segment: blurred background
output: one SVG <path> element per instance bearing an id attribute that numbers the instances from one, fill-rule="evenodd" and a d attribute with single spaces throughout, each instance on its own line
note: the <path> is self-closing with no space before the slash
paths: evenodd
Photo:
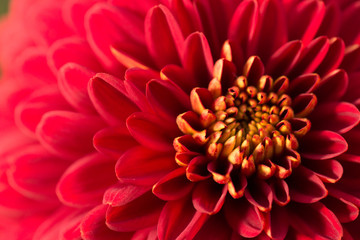
<path id="1" fill-rule="evenodd" d="M 2 15 L 7 12 L 8 6 L 8 4 L 9 0 L 0 0 L 0 14 Z"/>

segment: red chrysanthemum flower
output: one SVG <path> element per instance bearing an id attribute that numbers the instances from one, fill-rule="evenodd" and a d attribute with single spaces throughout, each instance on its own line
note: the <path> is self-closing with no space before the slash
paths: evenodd
<path id="1" fill-rule="evenodd" d="M 1 89 L 1 139 L 4 147 L 1 151 L 1 218 L 4 224 L 13 226 L 0 237 L 16 239 L 191 239 L 359 239 L 360 176 L 359 139 L 360 101 L 360 6 L 359 1 L 281 0 L 205 0 L 124 1 L 72 0 L 56 3 L 46 0 L 28 1 L 14 0 L 10 14 L 2 28 L 2 62 L 4 73 Z"/>

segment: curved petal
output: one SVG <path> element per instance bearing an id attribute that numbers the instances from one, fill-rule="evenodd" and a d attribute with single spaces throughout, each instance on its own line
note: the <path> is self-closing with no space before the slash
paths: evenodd
<path id="1" fill-rule="evenodd" d="M 231 239 L 232 230 L 228 224 L 227 224 L 226 220 L 222 214 L 216 214 L 218 215 L 211 216 L 202 227 L 199 232 L 198 232 L 194 238 L 194 240 L 215 239 Z"/>
<path id="2" fill-rule="evenodd" d="M 190 109 L 190 100 L 188 95 L 184 92 L 176 85 L 170 81 L 158 80 L 152 80 L 147 83 L 146 96 L 149 103 L 156 113 L 167 120 L 174 121 L 177 116 L 182 113 L 189 109 Z"/>
<path id="3" fill-rule="evenodd" d="M 343 170 L 342 166 L 338 161 L 334 160 L 329 160 L 315 161 L 311 160 L 303 159 L 304 166 L 305 166 L 312 171 L 324 182 L 334 183 L 338 181 L 342 176 L 343 174 Z"/>
<path id="4" fill-rule="evenodd" d="M 133 114 L 127 119 L 126 124 L 129 131 L 132 136 L 140 143 L 145 146 L 158 151 L 168 151 L 173 149 L 172 142 L 174 138 L 180 134 L 178 129 L 167 126 L 166 122 L 161 119 L 159 119 L 156 115 L 143 113 L 144 112 L 138 112 Z"/>
<path id="5" fill-rule="evenodd" d="M 134 232 L 119 232 L 111 230 L 108 227 L 105 223 L 105 216 L 108 206 L 106 205 L 99 205 L 90 211 L 85 217 L 82 221 L 80 226 L 81 232 L 81 237 L 85 240 L 94 240 L 103 238 L 106 239 L 119 239 L 130 240 Z"/>
<path id="6" fill-rule="evenodd" d="M 228 223 L 237 233 L 243 237 L 248 238 L 253 238 L 259 235 L 263 230 L 264 226 L 264 222 L 262 214 L 258 208 L 248 202 L 245 198 L 240 198 L 242 199 L 234 200 L 230 199 L 224 206 L 224 212 L 226 219 Z"/>
<path id="7" fill-rule="evenodd" d="M 108 188 L 105 192 L 103 198 L 103 204 L 108 204 L 113 207 L 121 206 L 127 204 L 147 192 L 151 189 L 151 186 L 141 186 L 123 183 L 122 182 L 118 182 L 118 183 Z"/>
<path id="8" fill-rule="evenodd" d="M 32 93 L 29 98 L 25 100 L 18 104 L 15 110 L 15 120 L 17 125 L 21 130 L 30 135 L 33 136 L 43 116 L 48 112 L 54 110 L 69 110 L 71 109 L 63 97 L 59 93 L 57 88 L 49 86 L 46 88 L 42 88 Z"/>
<path id="9" fill-rule="evenodd" d="M 357 206 L 353 203 L 343 199 L 330 196 L 329 196 L 321 201 L 324 203 L 326 207 L 330 209 L 336 216 L 341 223 L 354 221 L 359 215 L 359 210 Z"/>
<path id="10" fill-rule="evenodd" d="M 75 63 L 68 63 L 59 69 L 58 78 L 58 85 L 61 93 L 70 105 L 74 107 L 78 111 L 86 113 L 94 113 L 96 112 L 91 102 L 87 91 L 88 83 L 95 73 L 82 66 Z"/>
<path id="11" fill-rule="evenodd" d="M 148 49 L 154 60 L 159 68 L 161 68 L 168 64 L 180 64 L 180 52 L 182 48 L 184 40 L 179 26 L 177 22 L 172 14 L 166 6 L 159 5 L 152 8 L 147 14 L 145 21 L 145 37 Z"/>
<path id="12" fill-rule="evenodd" d="M 196 32 L 187 37 L 184 44 L 184 48 L 181 60 L 182 60 L 182 64 L 185 70 L 189 72 L 193 76 L 197 83 L 197 86 L 202 87 L 207 87 L 208 83 L 210 82 L 213 70 L 213 60 L 208 42 L 205 36 L 202 33 Z"/>
<path id="13" fill-rule="evenodd" d="M 310 116 L 311 123 L 313 129 L 320 130 L 328 130 L 336 132 L 342 134 L 348 132 L 358 124 L 360 120 L 360 113 L 358 109 L 352 104 L 345 102 L 331 102 L 327 103 L 319 104 L 316 109 Z"/>
<path id="14" fill-rule="evenodd" d="M 215 182 L 211 179 L 199 182 L 194 189 L 192 196 L 192 201 L 195 209 L 199 212 L 205 213 L 210 215 L 215 214 L 220 211 L 224 203 L 227 192 L 227 185 L 219 184 Z"/>
<path id="15" fill-rule="evenodd" d="M 115 162 L 111 159 L 105 157 L 99 154 L 92 154 L 78 160 L 67 169 L 58 183 L 56 189 L 57 197 L 65 204 L 71 206 L 92 206 L 101 203 L 103 195 L 106 189 L 113 184 L 116 183 L 116 178 L 115 174 L 108 174 L 114 171 L 113 170 Z M 95 178 L 92 176 L 98 176 Z"/>
<path id="16" fill-rule="evenodd" d="M 53 72 L 56 74 L 61 67 L 65 64 L 70 62 L 78 64 L 83 66 L 95 72 L 101 71 L 101 67 L 96 58 L 93 54 L 90 48 L 85 41 L 80 38 L 71 37 L 71 38 L 60 39 L 53 44 L 48 51 L 47 56 L 49 64 Z"/>
<path id="17" fill-rule="evenodd" d="M 319 102 L 331 101 L 335 101 L 341 98 L 345 93 L 347 89 L 348 85 L 348 76 L 347 74 L 344 70 L 338 69 L 331 72 L 324 77 L 321 81 L 318 87 L 314 92 L 318 98 Z"/>
<path id="18" fill-rule="evenodd" d="M 122 206 L 114 207 L 109 206 L 106 213 L 106 225 L 111 229 L 115 231 L 126 232 L 134 231 L 145 228 L 150 227 L 156 224 L 164 205 L 164 202 L 153 195 L 151 191 L 144 194 L 130 202 Z"/>
<path id="19" fill-rule="evenodd" d="M 31 145 L 21 149 L 15 154 L 11 156 L 11 161 L 12 163 L 7 171 L 8 180 L 10 185 L 19 192 L 24 195 L 34 199 L 46 199 L 51 202 L 56 198 L 54 189 L 56 184 L 67 167 L 68 167 L 69 163 L 61 159 L 55 157 L 49 153 L 40 145 Z"/>
<path id="20" fill-rule="evenodd" d="M 132 113 L 138 111 L 137 107 L 126 95 L 126 91 L 124 86 L 123 81 L 109 75 L 105 74 L 98 74 L 90 80 L 88 89 L 90 97 L 96 109 L 99 113 L 109 124 L 114 125 L 124 124 L 127 117 Z"/>
<path id="21" fill-rule="evenodd" d="M 345 139 L 340 135 L 334 132 L 328 131 L 311 131 L 305 135 L 300 141 L 301 151 L 301 155 L 307 158 L 316 160 L 329 159 L 338 156 L 343 153 L 348 149 L 348 145 Z"/>
<path id="22" fill-rule="evenodd" d="M 116 159 L 120 157 L 123 153 L 129 149 L 138 145 L 138 143 L 130 134 L 128 130 L 125 126 L 118 126 L 116 127 L 111 127 L 103 129 L 99 131 L 94 135 L 93 140 L 94 147 L 100 152 L 104 154 L 115 158 Z"/>
<path id="23" fill-rule="evenodd" d="M 245 196 L 248 201 L 260 210 L 264 212 L 270 211 L 272 207 L 273 197 L 273 193 L 269 185 L 264 181 L 263 180 L 251 179 L 252 180 L 248 180 L 248 184 L 246 189 L 245 192 Z"/>
<path id="24" fill-rule="evenodd" d="M 170 201 L 179 199 L 187 195 L 192 191 L 194 185 L 195 184 L 191 182 L 186 178 L 185 169 L 186 168 L 178 168 L 162 178 L 154 185 L 152 190 L 155 195 L 161 199 L 166 201 Z"/>
<path id="25" fill-rule="evenodd" d="M 289 218 L 291 226 L 298 230 L 299 232 L 304 233 L 313 239 L 316 238 L 320 240 L 330 239 L 332 240 L 341 239 L 342 233 L 342 227 L 335 215 L 327 208 L 323 204 L 319 203 L 313 204 L 292 204 L 289 207 Z"/>
<path id="26" fill-rule="evenodd" d="M 279 207 L 275 205 L 274 206 L 274 207 L 270 212 L 265 214 L 265 223 L 264 232 L 272 239 L 279 240 L 283 240 L 287 234 L 289 227 L 289 222 L 287 212 L 283 207 Z"/>
<path id="27" fill-rule="evenodd" d="M 192 239 L 203 225 L 206 221 L 208 219 L 208 215 L 197 211 L 193 208 L 192 203 L 190 199 L 185 198 L 180 200 L 167 202 L 164 207 L 159 218 L 157 230 L 159 239 L 177 239 L 175 238 L 184 239 Z"/>
<path id="28" fill-rule="evenodd" d="M 288 179 L 287 182 L 289 186 L 289 192 L 291 200 L 296 202 L 305 203 L 313 203 L 318 201 L 324 198 L 328 193 L 326 188 L 320 178 L 316 176 L 316 174 L 302 166 L 298 166 L 300 167 L 296 168 Z"/>
<path id="29" fill-rule="evenodd" d="M 94 134 L 105 125 L 102 120 L 95 116 L 89 116 L 78 113 L 65 111 L 51 111 L 44 114 L 36 129 L 36 134 L 43 146 L 51 152 L 57 155 L 74 159 L 82 156 L 94 150 L 92 140 Z"/>
<path id="30" fill-rule="evenodd" d="M 155 184 L 159 180 L 168 173 L 177 167 L 175 162 L 174 155 L 167 153 L 161 152 L 157 152 L 153 150 L 148 149 L 142 146 L 138 146 L 140 147 L 135 147 L 129 150 L 122 155 L 117 162 L 115 169 L 117 176 L 121 182 L 147 186 Z"/>

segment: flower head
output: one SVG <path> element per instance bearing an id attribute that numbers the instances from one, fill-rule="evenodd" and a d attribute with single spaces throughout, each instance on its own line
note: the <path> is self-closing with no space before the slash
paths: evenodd
<path id="1" fill-rule="evenodd" d="M 358 143 L 360 114 L 359 110 L 360 30 L 357 24 L 360 8 L 358 1 L 322 1 L 318 0 L 296 1 L 269 0 L 219 1 L 192 0 L 154 1 L 121 1 L 69 0 L 62 3 L 40 0 L 29 10 L 22 7 L 26 0 L 15 1 L 4 33 L 18 36 L 13 48 L 3 54 L 4 78 L 2 90 L 12 93 L 2 97 L 2 103 L 12 103 L 2 110 L 8 133 L 15 141 L 0 153 L 4 158 L 2 181 L 17 203 L 10 206 L 17 212 L 31 205 L 36 214 L 19 214 L 11 219 L 26 224 L 35 216 L 41 227 L 30 226 L 28 230 L 35 238 L 102 239 L 211 239 L 263 238 L 268 239 L 356 239 L 359 225 L 359 158 Z M 36 27 L 25 37 L 13 29 L 25 29 L 26 23 Z"/>

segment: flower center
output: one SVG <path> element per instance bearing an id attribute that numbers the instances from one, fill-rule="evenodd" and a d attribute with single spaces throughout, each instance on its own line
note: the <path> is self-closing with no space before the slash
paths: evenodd
<path id="1" fill-rule="evenodd" d="M 266 179 L 273 177 L 283 179 L 289 176 L 294 168 L 298 167 L 301 161 L 300 155 L 297 151 L 299 146 L 298 139 L 305 135 L 310 129 L 310 121 L 304 117 L 313 109 L 315 105 L 309 105 L 308 109 L 300 114 L 295 114 L 292 105 L 292 98 L 287 94 L 289 81 L 284 75 L 274 80 L 269 75 L 263 75 L 255 81 L 244 75 L 226 80 L 215 77 L 209 84 L 208 88 L 196 88 L 192 90 L 190 97 L 192 110 L 179 115 L 177 119 L 177 125 L 184 135 L 174 140 L 174 146 L 177 152 L 176 160 L 179 165 L 186 167 L 187 176 L 190 181 L 199 181 L 211 176 L 217 183 L 226 184 L 236 175 Z M 235 72 L 225 73 L 226 69 L 222 69 L 222 76 L 235 76 Z M 239 197 L 234 191 L 233 197 Z"/>

